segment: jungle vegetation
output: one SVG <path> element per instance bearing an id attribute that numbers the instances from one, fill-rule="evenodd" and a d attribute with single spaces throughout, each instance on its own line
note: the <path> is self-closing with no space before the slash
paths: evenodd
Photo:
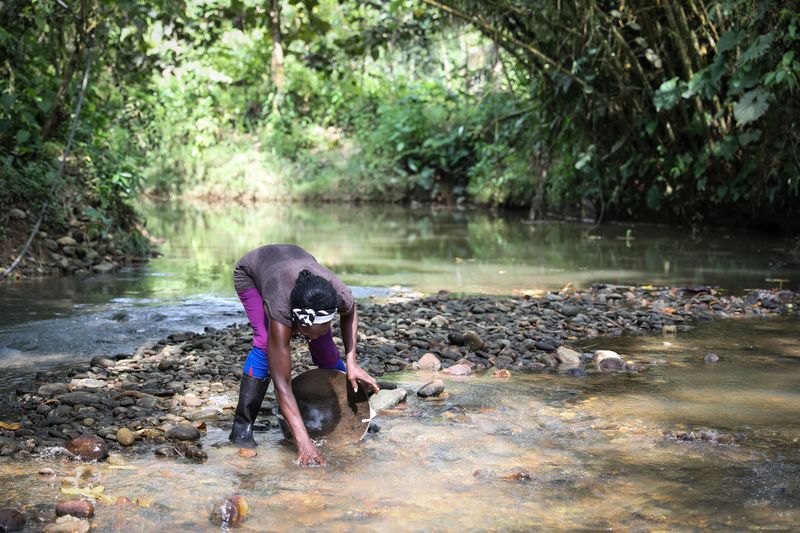
<path id="1" fill-rule="evenodd" d="M 64 205 L 79 202 L 98 229 L 125 225 L 137 195 L 254 201 L 276 200 L 441 202 L 524 208 L 532 219 L 551 214 L 598 220 L 656 221 L 691 225 L 742 224 L 797 229 L 800 224 L 800 11 L 795 0 L 683 0 L 679 2 L 624 0 L 185 0 L 177 3 L 166 0 L 5 0 L 0 2 L 0 214 L 5 225 L 9 208 L 22 205 L 34 210 L 50 199 L 49 217 L 65 216 Z M 85 98 L 63 172 L 59 168 L 80 94 Z"/>

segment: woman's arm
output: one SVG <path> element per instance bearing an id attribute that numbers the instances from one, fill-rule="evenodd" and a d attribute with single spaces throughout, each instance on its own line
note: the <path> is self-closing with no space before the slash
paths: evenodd
<path id="1" fill-rule="evenodd" d="M 358 320 L 358 316 L 355 303 L 347 313 L 340 314 L 340 326 L 345 352 L 345 360 L 347 371 L 347 376 L 354 391 L 358 392 L 358 380 L 364 381 L 376 392 L 378 393 L 379 387 L 375 379 L 370 376 L 367 372 L 360 368 L 356 360 L 356 347 Z"/>
<path id="2" fill-rule="evenodd" d="M 274 385 L 280 411 L 292 431 L 298 450 L 298 462 L 304 466 L 315 464 L 324 465 L 325 461 L 322 455 L 308 435 L 300 414 L 298 406 L 291 387 L 291 360 L 289 346 L 291 335 L 291 329 L 271 319 L 269 325 L 268 347 L 267 354 L 270 371 Z"/>

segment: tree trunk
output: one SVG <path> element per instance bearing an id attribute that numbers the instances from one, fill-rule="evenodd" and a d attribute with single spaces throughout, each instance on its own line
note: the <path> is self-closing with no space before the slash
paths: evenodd
<path id="1" fill-rule="evenodd" d="M 272 80 L 275 91 L 273 102 L 273 111 L 277 113 L 280 111 L 284 90 L 285 75 L 284 68 L 284 58 L 280 25 L 281 21 L 280 12 L 280 0 L 270 0 L 269 20 L 272 43 L 272 53 L 271 64 Z"/>

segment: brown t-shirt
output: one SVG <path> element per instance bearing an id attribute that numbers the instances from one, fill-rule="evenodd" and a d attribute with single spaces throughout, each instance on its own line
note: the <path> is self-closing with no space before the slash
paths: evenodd
<path id="1" fill-rule="evenodd" d="M 338 294 L 338 313 L 344 313 L 352 309 L 354 302 L 351 290 L 333 273 L 319 264 L 313 256 L 298 246 L 285 244 L 262 246 L 247 253 L 238 261 L 234 269 L 234 287 L 237 292 L 242 292 L 255 287 L 262 296 L 268 317 L 288 327 L 292 327 L 292 319 L 290 295 L 300 272 L 306 270 L 329 281 Z"/>

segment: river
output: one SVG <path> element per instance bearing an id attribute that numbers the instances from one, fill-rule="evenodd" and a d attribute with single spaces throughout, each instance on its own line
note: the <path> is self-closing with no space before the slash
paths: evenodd
<path id="1" fill-rule="evenodd" d="M 447 380 L 448 398 L 426 402 L 412 394 L 430 375 L 409 372 L 385 376 L 411 392 L 405 407 L 376 419 L 382 430 L 354 447 L 324 449 L 330 465 L 323 469 L 296 469 L 293 448 L 280 445 L 276 428 L 256 435 L 262 445 L 255 459 L 242 459 L 225 442 L 226 428 L 210 426 L 202 442 L 210 457 L 206 463 L 159 459 L 148 453 L 123 453 L 110 464 L 92 465 L 84 483 L 103 485 L 106 494 L 140 500 L 140 505 L 98 504 L 94 531 L 219 531 L 208 520 L 210 509 L 220 498 L 237 492 L 247 499 L 253 512 L 240 531 L 345 530 L 387 531 L 720 530 L 800 531 L 800 331 L 796 319 L 717 320 L 674 335 L 590 339 L 585 345 L 663 362 L 644 374 L 593 374 L 581 379 L 557 373 L 516 374 L 504 381 L 485 375 Z M 596 282 L 633 284 L 715 285 L 739 292 L 753 287 L 797 289 L 798 269 L 779 249 L 782 242 L 740 232 L 713 232 L 695 237 L 678 230 L 656 227 L 590 226 L 562 223 L 527 224 L 517 215 L 451 210 L 338 206 L 267 206 L 253 208 L 146 206 L 149 231 L 163 239 L 163 255 L 144 267 L 105 277 L 21 282 L 0 287 L 0 382 L 7 388 L 30 376 L 31 367 L 71 364 L 97 354 L 122 352 L 171 332 L 221 326 L 244 318 L 232 293 L 231 270 L 238 256 L 266 242 L 298 242 L 341 276 L 361 300 L 411 297 L 444 289 L 457 293 L 519 294 L 536 289 L 582 288 Z M 24 507 L 28 516 L 47 516 L 65 477 L 75 473 L 76 465 L 59 458 L 37 458 L 35 468 L 0 457 L 0 504 Z M 703 363 L 707 352 L 719 354 L 720 363 Z M 53 468 L 56 478 L 37 475 L 39 468 Z"/>

